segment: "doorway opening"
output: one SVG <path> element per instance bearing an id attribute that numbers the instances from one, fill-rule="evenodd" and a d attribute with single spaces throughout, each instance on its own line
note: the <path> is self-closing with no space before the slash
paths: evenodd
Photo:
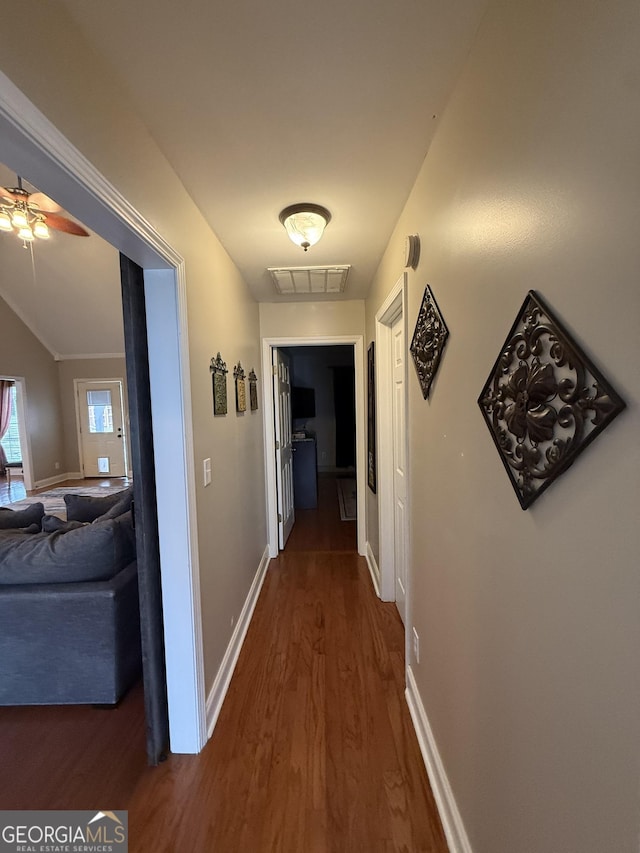
<path id="1" fill-rule="evenodd" d="M 278 399 L 278 416 L 275 420 L 277 484 L 280 516 L 287 504 L 286 497 L 290 490 L 292 503 L 286 525 L 279 523 L 279 547 L 283 548 L 292 530 L 296 533 L 296 547 L 300 547 L 302 534 L 317 544 L 324 538 L 319 534 L 322 523 L 329 524 L 334 516 L 344 522 L 355 522 L 357 517 L 355 386 L 354 348 L 351 344 L 320 346 L 292 346 L 273 349 L 274 357 L 288 378 L 288 396 L 281 395 L 281 378 L 274 392 Z M 291 460 L 291 484 L 287 478 L 287 471 L 282 464 L 282 454 L 290 452 L 282 440 L 284 432 L 282 426 L 288 423 L 289 413 L 291 425 L 290 453 L 286 458 Z M 329 538 L 334 542 L 346 539 L 344 533 Z M 283 420 L 280 412 L 290 404 L 290 411 Z M 357 546 L 353 523 L 353 550 Z"/>
<path id="2" fill-rule="evenodd" d="M 26 175 L 88 227 L 143 268 L 147 297 L 147 326 L 153 415 L 152 432 L 155 455 L 159 549 L 163 566 L 162 589 L 171 747 L 174 752 L 199 753 L 207 739 L 197 538 L 195 514 L 195 476 L 191 420 L 189 356 L 187 343 L 184 260 L 22 93 L 0 71 L 0 143 L 4 161 L 18 174 Z"/>
<path id="3" fill-rule="evenodd" d="M 20 485 L 23 493 L 32 488 L 31 461 L 25 413 L 26 405 L 25 381 L 23 377 L 9 376 L 0 376 L 0 380 L 6 382 L 4 393 L 8 395 L 4 402 L 6 423 L 0 441 L 2 459 L 0 461 L 6 465 L 5 475 L 8 497 L 11 497 L 11 484 Z"/>
<path id="4" fill-rule="evenodd" d="M 319 338 L 263 338 L 263 375 L 273 374 L 274 359 L 281 354 L 290 362 L 293 356 L 294 364 L 290 369 L 291 456 L 295 461 L 299 450 L 301 462 L 291 465 L 291 491 L 295 510 L 294 467 L 298 469 L 298 501 L 300 510 L 310 509 L 318 490 L 318 478 L 324 474 L 349 475 L 355 482 L 357 549 L 359 554 L 365 554 L 365 472 L 363 342 L 362 336 Z M 274 558 L 282 547 L 282 493 L 279 489 L 279 480 L 284 474 L 277 469 L 282 463 L 276 443 L 283 441 L 276 420 L 281 419 L 283 402 L 274 386 L 266 382 L 263 388 L 266 480 L 269 546 L 269 555 Z"/>

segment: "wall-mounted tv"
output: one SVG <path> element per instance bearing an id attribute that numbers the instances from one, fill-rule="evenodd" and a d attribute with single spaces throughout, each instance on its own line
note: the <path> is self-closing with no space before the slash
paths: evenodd
<path id="1" fill-rule="evenodd" d="M 315 417 L 315 390 L 312 388 L 308 388 L 297 386 L 292 386 L 291 393 L 292 419 L 307 419 Z"/>

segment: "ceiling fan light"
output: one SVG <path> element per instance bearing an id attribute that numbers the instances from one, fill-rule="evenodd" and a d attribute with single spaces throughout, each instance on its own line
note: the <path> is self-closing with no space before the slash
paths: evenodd
<path id="1" fill-rule="evenodd" d="M 288 206 L 280 214 L 279 218 L 292 242 L 307 251 L 309 247 L 316 244 L 321 238 L 325 228 L 331 219 L 331 214 L 327 209 L 321 206 L 309 203 Z"/>
<path id="2" fill-rule="evenodd" d="M 27 216 L 25 211 L 20 208 L 16 208 L 13 213 L 11 220 L 13 226 L 18 229 L 28 228 L 29 226 Z"/>
<path id="3" fill-rule="evenodd" d="M 45 221 L 39 218 L 35 223 L 33 227 L 33 232 L 34 236 L 40 239 L 49 239 L 50 235 L 49 229 Z"/>
<path id="4" fill-rule="evenodd" d="M 27 224 L 27 226 L 20 228 L 18 232 L 18 237 L 23 240 L 28 241 L 34 241 L 34 235 L 30 227 Z"/>
<path id="5" fill-rule="evenodd" d="M 11 218 L 6 211 L 0 211 L 0 230 L 8 232 L 12 231 L 13 229 Z"/>

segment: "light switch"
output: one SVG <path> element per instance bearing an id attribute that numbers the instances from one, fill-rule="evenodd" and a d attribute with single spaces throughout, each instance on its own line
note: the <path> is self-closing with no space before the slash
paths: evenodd
<path id="1" fill-rule="evenodd" d="M 208 458 L 203 461 L 204 486 L 210 485 L 211 481 L 211 460 L 212 459 Z"/>

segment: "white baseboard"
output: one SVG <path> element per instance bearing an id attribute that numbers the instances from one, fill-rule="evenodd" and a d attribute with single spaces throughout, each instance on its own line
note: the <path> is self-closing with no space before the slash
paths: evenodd
<path id="1" fill-rule="evenodd" d="M 270 559 L 268 546 L 264 552 L 244 605 L 217 675 L 206 702 L 206 720 L 208 737 L 211 737 L 216 723 L 247 632 L 266 572 Z"/>
<path id="2" fill-rule="evenodd" d="M 448 844 L 450 853 L 473 853 L 440 756 L 410 665 L 407 670 L 407 685 L 405 694 L 423 758 Z"/>
<path id="3" fill-rule="evenodd" d="M 366 544 L 366 552 L 365 556 L 375 590 L 378 597 L 381 598 L 380 587 L 380 570 L 372 550 L 368 541 Z"/>
<path id="4" fill-rule="evenodd" d="M 45 488 L 56 485 L 57 484 L 63 482 L 68 479 L 78 479 L 82 477 L 82 474 L 77 474 L 74 472 L 67 472 L 58 474 L 51 477 L 36 481 L 33 487 L 34 489 Z"/>

